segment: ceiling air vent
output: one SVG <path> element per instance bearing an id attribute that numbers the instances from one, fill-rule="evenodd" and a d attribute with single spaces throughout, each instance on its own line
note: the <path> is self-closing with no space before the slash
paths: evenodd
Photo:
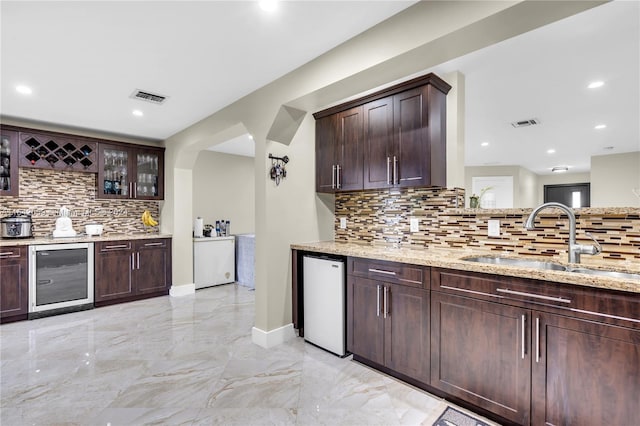
<path id="1" fill-rule="evenodd" d="M 144 100 L 150 102 L 157 104 L 162 104 L 168 98 L 162 95 L 156 94 L 146 91 L 136 89 L 130 97 L 134 99 Z"/>
<path id="2" fill-rule="evenodd" d="M 527 119 L 529 120 L 525 120 L 514 122 L 512 122 L 511 125 L 516 128 L 529 126 L 536 125 L 540 124 L 540 120 L 536 119 Z"/>

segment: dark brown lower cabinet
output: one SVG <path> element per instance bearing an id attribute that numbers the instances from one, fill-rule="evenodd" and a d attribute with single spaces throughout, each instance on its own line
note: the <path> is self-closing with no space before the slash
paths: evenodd
<path id="1" fill-rule="evenodd" d="M 425 289 L 382 282 L 351 276 L 348 280 L 348 306 L 352 313 L 352 327 L 348 332 L 351 352 L 356 356 L 386 367 L 394 371 L 426 384 L 429 380 L 429 292 Z"/>
<path id="2" fill-rule="evenodd" d="M 640 421 L 640 331 L 611 325 L 534 311 L 534 354 L 532 363 L 533 391 L 533 425 L 637 425 Z"/>
<path id="3" fill-rule="evenodd" d="M 432 268 L 431 363 L 431 386 L 520 425 L 639 425 L 640 365 L 640 299 L 637 294 L 487 274 Z"/>
<path id="4" fill-rule="evenodd" d="M 531 314 L 529 310 L 491 302 L 437 292 L 432 292 L 431 339 L 431 386 L 520 424 L 529 424 L 530 415 L 531 363 L 530 336 L 529 330 Z"/>
<path id="5" fill-rule="evenodd" d="M 14 246 L 0 247 L 0 321 L 2 323 L 20 320 L 27 319 L 28 313 L 28 246 Z"/>
<path id="6" fill-rule="evenodd" d="M 171 239 L 147 239 L 143 240 L 127 240 L 95 243 L 95 305 L 99 306 L 167 294 L 171 283 Z"/>

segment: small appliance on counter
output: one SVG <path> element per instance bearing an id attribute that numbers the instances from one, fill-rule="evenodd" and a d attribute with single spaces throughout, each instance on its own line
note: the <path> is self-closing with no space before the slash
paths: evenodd
<path id="1" fill-rule="evenodd" d="M 99 224 L 86 224 L 85 227 L 85 232 L 87 236 L 99 236 L 102 234 L 103 230 L 103 225 Z"/>
<path id="2" fill-rule="evenodd" d="M 14 214 L 1 218 L 0 223 L 1 231 L 0 236 L 3 238 L 29 238 L 33 236 L 33 227 L 31 215 L 15 213 Z"/>
<path id="3" fill-rule="evenodd" d="M 53 231 L 53 238 L 72 237 L 76 236 L 76 232 L 72 226 L 72 222 L 70 218 L 70 210 L 63 206 L 60 210 L 60 217 L 56 221 L 55 229 Z"/>

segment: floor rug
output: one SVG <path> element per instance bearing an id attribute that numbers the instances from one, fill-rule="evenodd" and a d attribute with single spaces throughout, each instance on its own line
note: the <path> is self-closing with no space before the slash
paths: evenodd
<path id="1" fill-rule="evenodd" d="M 488 424 L 466 414 L 451 407 L 447 407 L 437 421 L 433 423 L 433 426 L 489 426 Z"/>

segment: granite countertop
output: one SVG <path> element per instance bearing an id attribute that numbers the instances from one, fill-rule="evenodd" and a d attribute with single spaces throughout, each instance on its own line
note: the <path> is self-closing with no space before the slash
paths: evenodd
<path id="1" fill-rule="evenodd" d="M 397 248 L 387 245 L 348 243 L 329 241 L 292 244 L 292 249 L 322 253 L 389 261 L 485 273 L 542 280 L 629 292 L 640 293 L 640 281 L 583 274 L 573 272 L 546 270 L 539 270 L 531 268 L 470 262 L 463 259 L 472 256 L 496 256 L 545 261 L 552 261 L 560 264 L 567 265 L 566 260 L 536 256 L 523 256 L 475 248 L 471 249 L 441 248 Z M 581 266 L 597 269 L 603 269 L 640 274 L 640 266 L 638 262 L 618 262 L 614 265 L 610 262 L 598 261 L 597 256 L 589 256 L 583 255 L 583 262 Z"/>
<path id="2" fill-rule="evenodd" d="M 171 238 L 172 234 L 146 233 L 141 232 L 139 233 L 116 233 L 104 234 L 100 236 L 88 236 L 85 234 L 79 234 L 74 237 L 69 237 L 53 238 L 52 236 L 44 237 L 13 239 L 0 239 L 0 247 L 12 246 L 33 245 L 53 244 L 76 243 L 125 240 L 151 239 L 162 238 Z"/>

